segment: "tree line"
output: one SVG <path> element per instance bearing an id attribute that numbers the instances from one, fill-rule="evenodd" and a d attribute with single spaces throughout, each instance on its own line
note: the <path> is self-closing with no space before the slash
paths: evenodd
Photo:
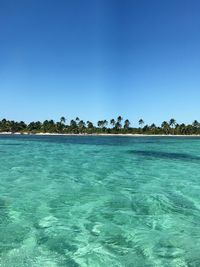
<path id="1" fill-rule="evenodd" d="M 116 119 L 106 120 L 99 120 L 96 125 L 90 121 L 84 121 L 78 118 L 73 119 L 68 121 L 63 115 L 58 122 L 53 121 L 55 120 L 46 120 L 42 122 L 38 121 L 34 122 L 26 123 L 23 121 L 18 122 L 13 120 L 9 120 L 3 119 L 0 122 L 0 132 L 9 132 L 14 133 L 18 132 L 23 134 L 24 133 L 36 134 L 37 133 L 58 133 L 65 134 L 63 133 L 72 134 L 100 134 L 104 133 L 113 134 L 150 134 L 157 135 L 155 134 L 176 135 L 185 135 L 200 134 L 200 124 L 196 119 L 190 124 L 178 123 L 173 118 L 168 121 L 163 121 L 158 127 L 154 122 L 150 125 L 146 124 L 143 119 L 138 120 L 137 125 L 136 123 L 132 126 L 130 121 L 127 119 L 123 120 L 122 116 L 118 116 Z"/>

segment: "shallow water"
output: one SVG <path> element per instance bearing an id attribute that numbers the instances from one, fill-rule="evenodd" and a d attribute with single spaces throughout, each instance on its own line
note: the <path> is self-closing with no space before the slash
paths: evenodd
<path id="1" fill-rule="evenodd" d="M 200 138 L 136 137 L 120 137 L 18 136 L 0 136 L 0 267 L 49 267 L 64 266 L 117 267 L 122 266 L 133 267 L 155 267 L 159 266 L 200 267 Z"/>

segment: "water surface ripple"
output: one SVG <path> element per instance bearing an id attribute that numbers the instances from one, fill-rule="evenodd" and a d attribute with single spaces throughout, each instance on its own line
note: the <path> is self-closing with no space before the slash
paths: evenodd
<path id="1" fill-rule="evenodd" d="M 118 267 L 122 266 L 131 267 L 200 267 L 200 138 L 118 137 L 38 136 L 0 136 L 0 267 L 56 267 L 60 266 L 79 267 Z"/>

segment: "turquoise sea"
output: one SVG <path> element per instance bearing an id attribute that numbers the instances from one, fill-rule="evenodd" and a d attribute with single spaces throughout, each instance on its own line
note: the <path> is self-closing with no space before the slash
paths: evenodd
<path id="1" fill-rule="evenodd" d="M 118 267 L 122 266 L 131 267 L 200 267 L 200 138 L 191 137 L 130 137 L 44 136 L 0 136 L 0 267 L 55 267 L 60 266 L 79 267 Z"/>

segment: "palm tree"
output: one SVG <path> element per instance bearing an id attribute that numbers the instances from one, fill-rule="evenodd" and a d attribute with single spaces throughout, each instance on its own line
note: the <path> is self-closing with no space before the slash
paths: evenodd
<path id="1" fill-rule="evenodd" d="M 51 133 L 56 132 L 56 125 L 53 120 L 45 120 L 43 123 L 43 127 L 42 125 L 43 131 L 48 133 L 49 131 Z"/>
<path id="2" fill-rule="evenodd" d="M 147 125 L 145 125 L 142 130 L 144 130 L 142 131 L 148 133 L 150 129 L 151 128 Z"/>
<path id="3" fill-rule="evenodd" d="M 107 120 L 99 120 L 97 123 L 98 127 L 102 128 L 106 128 L 107 124 L 108 124 Z"/>
<path id="4" fill-rule="evenodd" d="M 108 121 L 107 120 L 103 120 L 103 126 L 105 129 L 108 124 Z"/>
<path id="5" fill-rule="evenodd" d="M 120 115 L 119 117 L 118 115 L 117 122 L 115 125 L 116 128 L 119 129 L 122 127 L 121 123 L 123 119 Z"/>
<path id="6" fill-rule="evenodd" d="M 144 120 L 142 119 L 141 118 L 138 122 L 140 126 L 141 128 L 143 124 L 144 126 Z"/>
<path id="7" fill-rule="evenodd" d="M 94 127 L 92 122 L 88 121 L 87 122 L 87 127 L 92 129 Z"/>
<path id="8" fill-rule="evenodd" d="M 31 132 L 38 132 L 42 130 L 41 127 L 42 129 L 42 123 L 39 121 L 35 121 L 37 122 L 30 122 L 26 129 L 27 130 Z"/>
<path id="9" fill-rule="evenodd" d="M 122 116 L 118 116 L 117 121 L 117 122 L 121 123 L 123 119 Z"/>
<path id="10" fill-rule="evenodd" d="M 80 120 L 78 124 L 78 127 L 82 130 L 85 126 L 85 122 L 82 120 Z"/>
<path id="11" fill-rule="evenodd" d="M 195 128 L 199 127 L 200 124 L 199 123 L 197 120 L 194 120 L 192 124 L 194 128 L 195 126 Z"/>
<path id="12" fill-rule="evenodd" d="M 153 129 L 157 128 L 155 127 L 157 126 L 153 123 L 154 124 L 151 124 L 150 128 Z"/>
<path id="13" fill-rule="evenodd" d="M 104 121 L 100 120 L 97 122 L 97 126 L 100 128 L 104 127 L 103 126 L 103 122 Z"/>
<path id="14" fill-rule="evenodd" d="M 187 132 L 187 128 L 185 124 L 183 123 L 179 126 L 180 128 L 180 133 L 182 134 L 186 134 Z"/>
<path id="15" fill-rule="evenodd" d="M 171 120 L 170 118 L 169 125 L 171 128 L 172 126 L 173 132 L 174 135 L 174 128 L 176 125 L 176 120 L 172 118 Z"/>
<path id="16" fill-rule="evenodd" d="M 143 129 L 142 131 L 142 127 L 144 124 L 144 120 L 142 119 L 141 118 L 138 122 L 138 123 L 140 127 L 139 128 L 139 132 L 141 133 L 145 130 Z M 145 129 L 146 131 L 146 128 Z"/>
<path id="17" fill-rule="evenodd" d="M 193 128 L 193 131 L 196 135 L 199 131 L 200 127 L 200 123 L 196 120 L 194 120 L 192 124 Z"/>
<path id="18" fill-rule="evenodd" d="M 130 123 L 130 122 L 127 118 L 124 123 L 124 129 L 129 129 Z"/>
<path id="19" fill-rule="evenodd" d="M 110 124 L 114 127 L 116 123 L 114 119 L 111 119 L 110 122 Z"/>
<path id="20" fill-rule="evenodd" d="M 25 122 L 24 121 L 20 121 L 19 126 L 20 130 L 25 130 L 27 126 Z"/>
<path id="21" fill-rule="evenodd" d="M 78 134 L 79 133 L 76 121 L 72 119 L 70 122 L 69 131 L 70 133 L 74 133 Z"/>
<path id="22" fill-rule="evenodd" d="M 176 120 L 172 118 L 171 120 L 170 118 L 169 125 L 173 127 L 176 125 Z"/>
<path id="23" fill-rule="evenodd" d="M 168 123 L 169 122 L 163 121 L 161 125 L 162 128 L 165 134 L 168 134 L 169 132 L 170 127 Z"/>
<path id="24" fill-rule="evenodd" d="M 62 124 L 65 124 L 66 120 L 64 116 L 63 115 L 60 119 L 60 123 Z"/>
<path id="25" fill-rule="evenodd" d="M 120 122 L 119 124 L 118 120 L 115 125 L 115 128 L 119 130 L 122 126 Z"/>
<path id="26" fill-rule="evenodd" d="M 71 120 L 70 122 L 70 126 L 73 128 L 76 128 L 77 126 L 77 124 L 75 120 Z"/>
<path id="27" fill-rule="evenodd" d="M 153 124 L 151 124 L 150 129 L 154 135 L 156 130 L 156 126 L 153 122 Z"/>

